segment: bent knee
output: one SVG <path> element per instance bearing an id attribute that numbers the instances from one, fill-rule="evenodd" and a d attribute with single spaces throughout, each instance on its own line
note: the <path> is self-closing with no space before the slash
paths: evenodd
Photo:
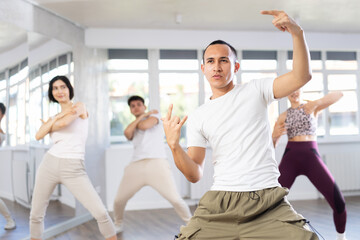
<path id="1" fill-rule="evenodd" d="M 96 222 L 107 222 L 110 218 L 108 212 L 107 213 L 106 209 L 99 211 L 95 211 L 97 212 L 93 213 L 93 217 L 98 221 Z"/>
<path id="2" fill-rule="evenodd" d="M 345 201 L 342 194 L 339 189 L 336 183 L 334 185 L 334 203 L 336 212 L 339 214 L 343 213 L 346 209 L 346 206 Z"/>

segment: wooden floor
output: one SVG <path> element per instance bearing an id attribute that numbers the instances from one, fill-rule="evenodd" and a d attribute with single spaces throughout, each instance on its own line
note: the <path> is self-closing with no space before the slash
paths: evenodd
<path id="1" fill-rule="evenodd" d="M 29 220 L 30 210 L 14 202 L 3 199 L 8 208 L 16 222 L 17 227 L 13 230 L 4 230 L 3 228 L 6 223 L 5 219 L 0 215 L 0 240 L 19 240 L 28 236 L 29 236 Z M 73 209 L 63 204 L 58 201 L 51 201 L 47 210 L 45 221 L 45 228 L 52 226 L 69 219 L 73 217 L 75 213 Z"/>
<path id="2" fill-rule="evenodd" d="M 173 209 L 161 209 L 158 210 L 127 211 L 125 215 L 125 227 L 124 232 L 118 235 L 118 240 L 172 240 L 178 232 L 182 222 Z M 332 212 L 326 201 L 322 199 L 317 200 L 295 201 L 291 202 L 295 209 L 309 220 L 314 228 L 327 240 L 335 240 L 336 233 L 332 219 Z M 7 206 L 12 209 L 12 212 L 16 219 L 18 227 L 12 231 L 6 231 L 0 228 L 0 239 L 7 240 L 18 240 L 28 235 L 28 222 L 29 210 L 19 205 L 6 201 Z M 104 238 L 100 235 L 95 219 L 50 239 L 52 240 L 101 240 Z M 360 196 L 356 197 L 346 197 L 348 217 L 347 228 L 346 232 L 349 240 L 360 240 Z M 49 209 L 45 223 L 49 226 L 56 223 L 57 220 L 65 220 L 71 217 L 70 213 L 67 208 L 60 204 L 52 204 Z M 0 220 L 0 226 L 4 226 L 5 222 L 2 217 Z M 51 217 L 55 212 L 59 213 L 57 217 Z M 195 207 L 190 207 L 193 212 Z"/>
<path id="3" fill-rule="evenodd" d="M 175 234 L 177 234 L 182 223 L 181 219 L 178 217 L 173 209 L 161 209 L 163 210 L 127 211 L 125 217 L 124 232 L 118 235 L 118 240 L 173 240 Z M 317 200 L 295 201 L 291 202 L 295 209 L 309 220 L 314 228 L 327 240 L 336 240 L 336 233 L 332 218 L 332 210 L 324 199 Z M 357 197 L 347 197 L 346 200 L 348 217 L 346 234 L 349 240 L 360 240 L 360 196 Z M 103 239 L 100 234 L 95 220 L 91 221 L 58 236 L 50 239 L 53 240 L 83 240 L 81 239 L 98 240 Z M 192 207 L 191 210 L 194 211 L 196 207 Z"/>

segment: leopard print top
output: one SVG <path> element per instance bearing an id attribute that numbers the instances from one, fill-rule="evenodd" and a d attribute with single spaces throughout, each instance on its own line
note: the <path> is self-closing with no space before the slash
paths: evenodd
<path id="1" fill-rule="evenodd" d="M 317 120 L 314 116 L 313 114 L 306 114 L 304 110 L 305 109 L 301 107 L 303 104 L 296 108 L 288 108 L 285 123 L 287 130 L 288 139 L 290 139 L 296 136 L 311 135 L 316 135 L 317 124 Z"/>

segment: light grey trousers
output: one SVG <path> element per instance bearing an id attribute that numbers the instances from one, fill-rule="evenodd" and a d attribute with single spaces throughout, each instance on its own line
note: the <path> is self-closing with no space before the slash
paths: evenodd
<path id="1" fill-rule="evenodd" d="M 37 171 L 35 186 L 33 194 L 30 216 L 30 234 L 32 238 L 41 239 L 44 229 L 44 216 L 49 203 L 49 199 L 57 184 L 61 183 L 67 187 L 68 189 L 75 197 L 92 215 L 97 221 L 101 233 L 106 239 L 116 235 L 113 223 L 99 196 L 91 183 L 85 170 L 84 160 L 78 159 L 73 159 L 59 158 L 47 153 L 46 154 Z"/>
<path id="2" fill-rule="evenodd" d="M 7 207 L 3 201 L 3 200 L 0 199 L 0 214 L 3 215 L 6 220 L 12 219 L 11 218 L 11 216 L 9 211 Z"/>
<path id="3" fill-rule="evenodd" d="M 170 167 L 166 159 L 145 159 L 137 161 L 131 163 L 125 168 L 123 177 L 117 192 L 114 203 L 114 219 L 115 225 L 122 224 L 125 207 L 128 200 L 138 191 L 145 186 L 149 186 L 153 188 L 157 191 L 174 206 L 176 212 L 184 222 L 188 222 L 192 216 L 189 208 L 177 191 L 175 181 L 174 181 Z"/>

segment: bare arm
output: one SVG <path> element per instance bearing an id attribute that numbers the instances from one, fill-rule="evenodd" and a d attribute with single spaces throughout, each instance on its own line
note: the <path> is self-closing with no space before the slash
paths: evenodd
<path id="1" fill-rule="evenodd" d="M 57 120 L 56 120 L 51 129 L 51 132 L 59 130 L 71 124 L 75 119 L 79 118 L 79 117 L 84 119 L 87 118 L 87 113 L 86 108 L 84 104 L 80 102 L 77 102 L 72 108 L 72 114 L 67 114 L 63 117 Z"/>
<path id="2" fill-rule="evenodd" d="M 280 115 L 274 126 L 273 132 L 272 134 L 272 138 L 274 147 L 275 149 L 282 135 L 286 134 L 287 133 L 285 125 L 286 113 L 287 113 L 286 111 L 281 114 Z"/>
<path id="3" fill-rule="evenodd" d="M 141 115 L 128 125 L 124 132 L 125 137 L 129 140 L 132 140 L 136 129 L 145 130 L 150 128 L 154 126 L 158 123 L 159 120 L 158 119 L 154 117 L 150 117 L 150 118 L 143 121 L 143 119 L 154 113 L 158 113 L 158 111 L 157 110 L 154 110 L 150 111 Z"/>
<path id="4" fill-rule="evenodd" d="M 180 118 L 177 116 L 171 116 L 172 112 L 173 105 L 171 104 L 168 111 L 166 117 L 162 119 L 167 142 L 172 152 L 176 166 L 190 182 L 194 183 L 199 181 L 203 175 L 203 171 L 205 154 L 205 148 L 199 147 L 189 147 L 187 153 L 183 150 L 179 143 L 181 128 L 187 119 L 186 115 L 180 122 Z"/>
<path id="5" fill-rule="evenodd" d="M 73 115 L 74 113 L 73 109 L 67 109 L 69 110 L 60 113 L 53 117 L 48 119 L 46 122 L 41 119 L 41 120 L 43 123 L 39 130 L 37 132 L 35 136 L 36 140 L 39 140 L 45 137 L 48 133 L 52 132 L 52 129 L 56 121 L 57 121 L 63 118 L 67 115 Z"/>
<path id="6" fill-rule="evenodd" d="M 303 107 L 306 114 L 310 114 L 314 113 L 315 118 L 319 112 L 324 109 L 338 101 L 343 95 L 344 94 L 340 91 L 335 91 L 337 92 L 333 92 L 326 95 L 324 97 L 314 101 L 309 101 L 301 107 Z"/>
<path id="7" fill-rule="evenodd" d="M 280 30 L 289 32 L 291 34 L 293 41 L 293 67 L 292 71 L 282 75 L 275 79 L 273 87 L 274 97 L 278 99 L 287 96 L 307 83 L 312 77 L 310 65 L 310 56 L 306 42 L 304 32 L 302 28 L 291 18 L 284 12 L 280 11 L 273 10 L 271 11 L 262 11 L 262 14 L 271 15 L 274 17 L 273 22 L 274 26 Z"/>

